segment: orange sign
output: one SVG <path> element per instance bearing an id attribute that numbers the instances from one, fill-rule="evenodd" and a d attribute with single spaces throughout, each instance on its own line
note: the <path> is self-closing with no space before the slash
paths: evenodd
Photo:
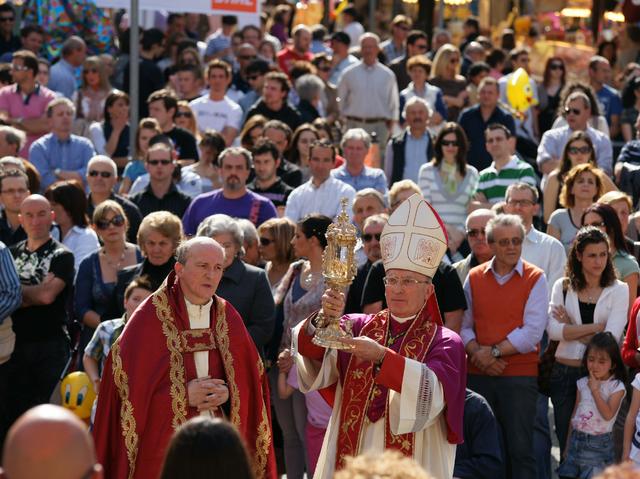
<path id="1" fill-rule="evenodd" d="M 223 10 L 230 13 L 236 12 L 239 13 L 258 13 L 258 0 L 211 0 L 211 9 L 215 11 L 216 10 Z"/>

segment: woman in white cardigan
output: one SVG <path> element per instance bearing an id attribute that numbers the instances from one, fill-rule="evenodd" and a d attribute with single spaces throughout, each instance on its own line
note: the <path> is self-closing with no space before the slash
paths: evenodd
<path id="1" fill-rule="evenodd" d="M 582 369 L 582 361 L 586 345 L 594 334 L 603 331 L 609 331 L 620 342 L 627 319 L 629 295 L 628 286 L 623 282 L 616 279 L 607 235 L 594 226 L 579 229 L 569 254 L 566 269 L 566 277 L 560 279 L 554 284 L 549 309 L 549 321 L 547 329 L 550 340 L 559 341 L 555 356 L 556 360 L 552 371 L 550 384 L 557 436 L 562 451 L 564 451 L 571 417 L 576 399 L 576 381 L 586 373 Z"/>

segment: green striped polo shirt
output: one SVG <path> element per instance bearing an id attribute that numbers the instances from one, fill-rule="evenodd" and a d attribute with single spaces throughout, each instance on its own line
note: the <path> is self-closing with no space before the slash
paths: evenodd
<path id="1" fill-rule="evenodd" d="M 480 172 L 478 185 L 476 193 L 483 193 L 489 203 L 494 204 L 504 200 L 508 186 L 514 183 L 521 182 L 527 183 L 535 187 L 537 183 L 536 175 L 532 167 L 527 163 L 521 160 L 514 155 L 508 163 L 499 171 L 496 168 L 494 162 L 488 167 Z"/>

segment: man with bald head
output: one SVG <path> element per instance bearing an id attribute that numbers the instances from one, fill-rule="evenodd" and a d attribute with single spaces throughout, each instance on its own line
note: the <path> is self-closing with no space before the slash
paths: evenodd
<path id="1" fill-rule="evenodd" d="M 4 468 L 0 468 L 0 478 L 15 479 L 69 479 L 73 478 L 92 479 L 99 479 L 103 478 L 102 467 L 96 461 L 93 441 L 84 423 L 67 409 L 53 405 L 43 405 L 32 408 L 19 418 L 9 432 L 3 453 L 3 464 Z"/>
<path id="2" fill-rule="evenodd" d="M 49 200 L 40 195 L 34 194 L 25 198 L 20 207 L 19 221 L 28 238 L 10 247 L 22 288 L 22 306 L 12 314 L 13 328 L 16 335 L 16 342 L 11 361 L 10 388 L 8 392 L 10 407 L 10 419 L 14 420 L 28 409 L 39 404 L 47 403 L 69 356 L 69 337 L 66 329 L 67 319 L 67 304 L 74 278 L 74 258 L 71 252 L 51 236 L 50 231 L 54 216 Z"/>
<path id="3" fill-rule="evenodd" d="M 162 286 L 141 304 L 131 317 L 119 340 L 113 346 L 104 369 L 93 432 L 99 461 L 105 465 L 105 478 L 158 478 L 166 448 L 175 429 L 192 417 L 199 415 L 228 418 L 242 434 L 254 462 L 254 471 L 257 478 L 276 478 L 275 456 L 273 452 L 267 380 L 262 362 L 240 316 L 230 303 L 215 295 L 223 270 L 225 252 L 221 245 L 211 238 L 197 237 L 181 244 L 176 251 L 176 265 Z"/>

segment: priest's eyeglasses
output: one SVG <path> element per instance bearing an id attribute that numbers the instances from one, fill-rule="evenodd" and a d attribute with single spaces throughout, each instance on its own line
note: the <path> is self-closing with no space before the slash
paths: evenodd
<path id="1" fill-rule="evenodd" d="M 394 287 L 399 286 L 403 288 L 415 287 L 419 284 L 428 284 L 432 281 L 426 280 L 427 281 L 422 281 L 411 278 L 384 277 L 383 280 L 385 286 Z"/>

